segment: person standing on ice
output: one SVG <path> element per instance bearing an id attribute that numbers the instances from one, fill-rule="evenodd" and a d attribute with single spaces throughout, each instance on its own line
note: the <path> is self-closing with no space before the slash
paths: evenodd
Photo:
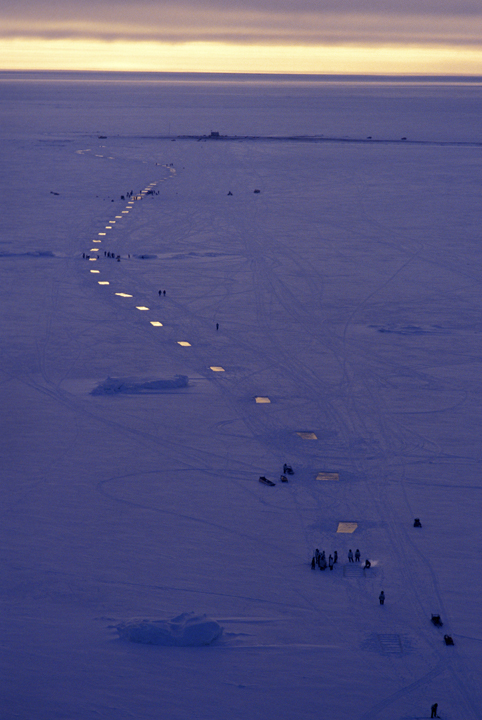
<path id="1" fill-rule="evenodd" d="M 334 556 L 333 560 L 334 564 L 336 564 L 338 559 L 338 554 L 336 550 L 334 552 Z"/>
<path id="2" fill-rule="evenodd" d="M 438 707 L 438 703 L 434 703 L 431 707 L 431 718 L 436 718 L 438 717 L 437 713 Z"/>
<path id="3" fill-rule="evenodd" d="M 356 562 L 360 562 L 360 550 L 358 549 L 356 549 L 355 554 L 355 560 Z"/>
<path id="4" fill-rule="evenodd" d="M 333 569 L 334 564 L 332 555 L 330 553 L 328 562 L 330 570 L 332 571 Z"/>
<path id="5" fill-rule="evenodd" d="M 349 549 L 348 554 L 348 561 L 353 563 L 354 562 L 354 558 L 353 553 L 351 549 Z"/>
<path id="6" fill-rule="evenodd" d="M 383 605 L 385 601 L 385 595 L 383 589 L 380 593 L 379 598 L 380 605 Z"/>
<path id="7" fill-rule="evenodd" d="M 316 563 L 314 555 L 311 562 L 311 569 L 315 569 L 316 567 Z"/>

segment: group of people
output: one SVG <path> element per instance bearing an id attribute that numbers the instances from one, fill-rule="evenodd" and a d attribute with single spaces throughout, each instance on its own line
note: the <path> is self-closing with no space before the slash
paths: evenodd
<path id="1" fill-rule="evenodd" d="M 316 548 L 311 563 L 311 568 L 315 570 L 317 566 L 321 570 L 325 570 L 328 566 L 331 571 L 338 560 L 338 554 L 336 550 L 334 551 L 333 555 L 330 554 L 327 562 L 325 551 L 320 552 L 318 548 Z M 349 548 L 348 555 L 348 562 L 360 562 L 361 555 L 359 549 L 356 549 L 355 554 Z M 368 569 L 372 566 L 368 558 L 365 560 L 364 569 Z"/>
<path id="2" fill-rule="evenodd" d="M 330 554 L 327 563 L 326 556 L 324 549 L 320 554 L 319 548 L 316 548 L 311 563 L 311 568 L 314 569 L 318 566 L 320 570 L 325 570 L 328 566 L 332 571 L 335 563 L 336 564 L 338 560 L 338 554 L 336 550 L 334 551 L 333 556 Z"/>

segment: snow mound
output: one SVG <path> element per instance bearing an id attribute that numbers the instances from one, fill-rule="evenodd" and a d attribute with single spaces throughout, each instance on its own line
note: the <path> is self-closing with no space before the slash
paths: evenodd
<path id="1" fill-rule="evenodd" d="M 91 395 L 112 395 L 120 393 L 127 394 L 150 394 L 161 393 L 169 390 L 187 387 L 189 382 L 188 376 L 178 375 L 171 379 L 143 380 L 137 380 L 133 378 L 108 378 L 91 391 Z"/>
<path id="2" fill-rule="evenodd" d="M 182 614 L 169 621 L 140 619 L 135 619 L 119 624 L 116 628 L 121 639 L 143 644 L 169 646 L 203 646 L 210 645 L 222 635 L 224 629 L 215 621 L 210 619 L 205 615 L 197 615 L 191 612 Z"/>

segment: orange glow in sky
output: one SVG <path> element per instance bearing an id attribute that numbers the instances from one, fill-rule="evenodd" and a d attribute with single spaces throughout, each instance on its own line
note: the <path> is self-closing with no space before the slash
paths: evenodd
<path id="1" fill-rule="evenodd" d="M 196 42 L 174 43 L 126 40 L 106 41 L 95 39 L 58 39 L 7 37 L 0 42 L 0 68 L 6 70 L 48 70 L 198 72 L 252 73 L 404 74 L 479 75 L 482 67 L 482 49 L 473 46 L 407 45 L 394 44 L 378 45 L 348 44 L 338 45 L 255 45 L 218 42 Z"/>

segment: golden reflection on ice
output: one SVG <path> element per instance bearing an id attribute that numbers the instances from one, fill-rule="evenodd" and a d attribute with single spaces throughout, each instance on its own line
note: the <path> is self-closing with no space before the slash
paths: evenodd
<path id="1" fill-rule="evenodd" d="M 191 344 L 189 342 L 185 341 L 178 341 L 178 344 L 183 347 L 191 347 Z"/>
<path id="2" fill-rule="evenodd" d="M 104 232 L 99 232 L 98 235 L 100 236 L 104 236 L 107 234 Z"/>
<path id="3" fill-rule="evenodd" d="M 136 306 L 136 310 L 137 309 L 141 311 L 145 311 L 149 310 L 149 308 L 144 306 Z"/>
<path id="4" fill-rule="evenodd" d="M 89 252 L 97 252 L 100 250 L 97 248 L 91 248 Z"/>
<path id="5" fill-rule="evenodd" d="M 258 404 L 266 404 L 271 403 L 270 399 L 268 397 L 256 396 L 255 398 L 255 402 Z"/>
<path id="6" fill-rule="evenodd" d="M 125 210 L 120 212 L 122 212 L 122 214 L 128 214 L 129 211 Z"/>
<path id="7" fill-rule="evenodd" d="M 100 272 L 99 270 L 91 269 L 90 272 L 91 273 L 99 274 Z"/>
<path id="8" fill-rule="evenodd" d="M 98 281 L 98 284 L 101 285 L 108 285 L 110 284 L 109 281 Z"/>
<path id="9" fill-rule="evenodd" d="M 316 477 L 317 480 L 322 481 L 339 481 L 339 473 L 327 472 L 319 472 Z"/>
<path id="10" fill-rule="evenodd" d="M 115 295 L 122 297 L 128 298 L 132 298 L 133 297 L 132 295 L 120 292 L 116 292 Z"/>
<path id="11" fill-rule="evenodd" d="M 225 372 L 224 368 L 220 366 L 210 366 L 210 369 L 214 372 Z"/>
<path id="12" fill-rule="evenodd" d="M 101 243 L 102 241 L 98 239 L 95 239 L 91 242 L 96 243 Z"/>
<path id="13" fill-rule="evenodd" d="M 311 432 L 297 432 L 296 434 L 301 438 L 305 440 L 316 440 L 318 439 L 315 433 Z"/>
<path id="14" fill-rule="evenodd" d="M 93 257 L 89 258 L 89 261 L 97 261 L 97 258 L 91 258 Z"/>
<path id="15" fill-rule="evenodd" d="M 163 326 L 161 322 L 157 321 L 150 321 L 150 324 L 155 327 L 161 327 Z"/>
<path id="16" fill-rule="evenodd" d="M 117 219 L 122 219 L 122 216 L 120 215 L 114 217 Z"/>
<path id="17" fill-rule="evenodd" d="M 350 534 L 352 533 L 357 529 L 358 525 L 357 523 L 353 522 L 339 522 L 338 524 L 337 531 L 335 532 L 340 533 Z"/>

